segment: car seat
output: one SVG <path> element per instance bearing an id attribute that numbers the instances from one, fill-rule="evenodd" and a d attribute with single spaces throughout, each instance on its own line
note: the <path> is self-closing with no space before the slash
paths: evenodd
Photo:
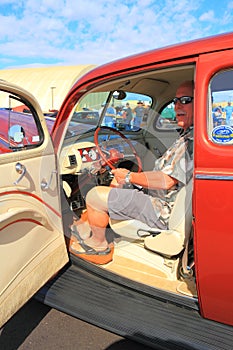
<path id="1" fill-rule="evenodd" d="M 118 234 L 123 237 L 134 238 L 145 236 L 144 243 L 144 247 L 165 257 L 169 258 L 173 256 L 177 256 L 186 247 L 186 243 L 189 239 L 192 225 L 192 178 L 187 185 L 183 186 L 177 195 L 168 223 L 168 230 L 161 230 L 157 228 L 150 227 L 144 223 L 134 219 L 132 220 L 126 220 L 122 221 L 110 219 L 109 223 L 112 229 Z"/>

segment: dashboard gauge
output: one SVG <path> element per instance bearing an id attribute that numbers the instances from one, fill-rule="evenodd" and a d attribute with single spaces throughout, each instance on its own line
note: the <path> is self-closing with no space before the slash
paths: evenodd
<path id="1" fill-rule="evenodd" d="M 91 149 L 88 151 L 88 155 L 91 159 L 91 160 L 95 161 L 97 158 L 97 154 L 95 150 L 96 149 Z"/>

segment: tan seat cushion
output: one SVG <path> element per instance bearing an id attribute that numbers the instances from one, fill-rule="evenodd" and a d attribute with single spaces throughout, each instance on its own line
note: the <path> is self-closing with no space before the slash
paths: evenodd
<path id="1" fill-rule="evenodd" d="M 117 221 L 119 220 L 110 220 L 110 225 L 114 231 L 124 237 L 133 238 L 138 238 L 137 234 L 138 230 L 145 231 L 159 231 L 159 234 L 146 237 L 144 243 L 146 248 L 153 251 L 168 257 L 177 255 L 184 249 L 186 242 L 189 237 L 192 225 L 192 179 L 188 184 L 181 189 L 178 194 L 168 223 L 168 230 L 162 230 L 161 232 L 157 229 L 152 228 L 145 224 L 135 219 L 131 220 Z"/>

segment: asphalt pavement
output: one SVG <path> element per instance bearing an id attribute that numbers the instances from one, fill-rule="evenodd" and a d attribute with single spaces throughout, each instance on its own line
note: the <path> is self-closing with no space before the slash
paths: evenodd
<path id="1" fill-rule="evenodd" d="M 151 348 L 121 337 L 65 314 L 40 303 L 32 298 L 0 331 L 0 350 L 48 350 L 58 350 L 60 349 L 75 350 L 151 350 Z"/>

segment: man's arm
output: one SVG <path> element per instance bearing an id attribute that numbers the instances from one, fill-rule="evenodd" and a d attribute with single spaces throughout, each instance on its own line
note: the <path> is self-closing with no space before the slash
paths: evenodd
<path id="1" fill-rule="evenodd" d="M 143 186 L 141 187 L 152 189 L 168 189 L 170 188 L 178 182 L 177 180 L 164 173 L 161 171 L 147 171 L 145 172 L 138 173 L 134 172 L 131 172 L 129 178 L 130 178 L 130 182 L 136 185 Z M 119 169 L 112 170 L 112 172 L 118 184 L 125 184 L 125 178 L 129 170 L 121 168 L 117 168 Z"/>

